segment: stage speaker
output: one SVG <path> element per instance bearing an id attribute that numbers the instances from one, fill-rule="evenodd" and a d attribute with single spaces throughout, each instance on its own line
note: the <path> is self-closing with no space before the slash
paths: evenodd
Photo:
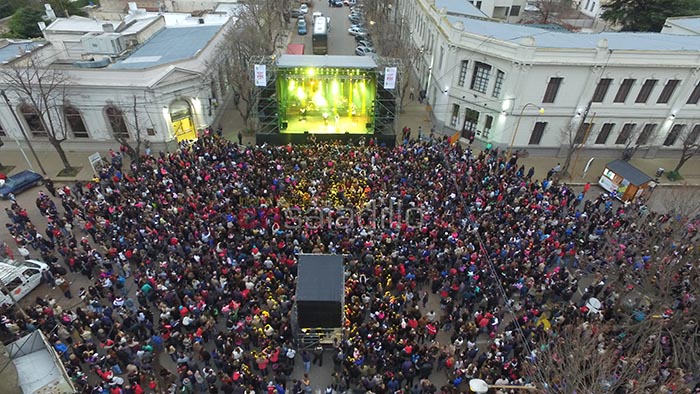
<path id="1" fill-rule="evenodd" d="M 347 131 L 344 133 L 347 135 L 351 134 Z"/>
<path id="2" fill-rule="evenodd" d="M 371 129 L 372 127 L 372 123 L 366 123 L 366 129 Z"/>
<path id="3" fill-rule="evenodd" d="M 309 134 L 309 131 L 305 131 L 302 133 L 306 134 Z"/>
<path id="4" fill-rule="evenodd" d="M 286 130 L 288 127 L 288 122 L 284 121 L 281 124 L 281 130 Z"/>

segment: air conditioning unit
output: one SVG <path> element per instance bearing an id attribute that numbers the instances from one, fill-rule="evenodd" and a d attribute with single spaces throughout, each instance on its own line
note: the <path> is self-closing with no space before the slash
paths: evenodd
<path id="1" fill-rule="evenodd" d="M 85 54 L 100 54 L 116 56 L 122 53 L 126 48 L 124 38 L 118 33 L 106 33 L 97 35 L 91 34 L 87 34 L 81 38 L 81 43 Z"/>

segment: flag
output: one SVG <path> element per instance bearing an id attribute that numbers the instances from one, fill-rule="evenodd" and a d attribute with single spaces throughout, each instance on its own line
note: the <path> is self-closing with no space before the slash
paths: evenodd
<path id="1" fill-rule="evenodd" d="M 459 142 L 461 132 L 459 131 L 458 131 L 448 139 L 450 144 L 454 144 L 458 142 Z"/>

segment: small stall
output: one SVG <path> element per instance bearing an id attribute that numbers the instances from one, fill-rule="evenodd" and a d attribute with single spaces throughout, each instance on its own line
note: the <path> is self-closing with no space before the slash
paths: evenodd
<path id="1" fill-rule="evenodd" d="M 624 202 L 633 201 L 638 197 L 655 186 L 652 178 L 637 168 L 625 161 L 621 160 L 616 160 L 607 164 L 598 182 L 601 187 L 610 192 L 614 192 L 617 198 Z"/>

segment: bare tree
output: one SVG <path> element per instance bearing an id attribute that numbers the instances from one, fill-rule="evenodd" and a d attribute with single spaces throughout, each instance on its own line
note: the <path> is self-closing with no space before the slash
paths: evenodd
<path id="1" fill-rule="evenodd" d="M 535 12 L 538 17 L 538 23 L 543 24 L 551 23 L 554 20 L 559 19 L 560 14 L 565 14 L 571 11 L 573 2 L 572 0 L 540 0 L 535 3 L 538 10 Z"/>
<path id="2" fill-rule="evenodd" d="M 700 153 L 700 127 L 695 127 L 691 128 L 688 128 L 682 132 L 680 137 L 682 144 L 681 157 L 680 155 L 679 161 L 674 171 L 677 173 L 686 162 L 693 157 Z"/>
<path id="3" fill-rule="evenodd" d="M 213 67 L 225 67 L 227 79 L 233 88 L 235 97 L 234 102 L 237 109 L 248 127 L 252 128 L 254 124 L 252 117 L 257 92 L 252 79 L 252 66 L 251 59 L 260 56 L 269 56 L 274 53 L 285 34 L 286 21 L 289 9 L 289 1 L 265 0 L 239 0 L 241 7 L 235 23 L 225 34 L 225 38 L 219 48 L 220 55 Z"/>
<path id="4" fill-rule="evenodd" d="M 68 101 L 67 90 L 70 82 L 67 76 L 59 70 L 48 67 L 43 67 L 38 60 L 31 56 L 24 61 L 11 65 L 0 72 L 0 77 L 8 88 L 16 93 L 21 101 L 30 107 L 37 115 L 49 142 L 57 152 L 65 169 L 72 168 L 61 144 L 67 139 L 67 128 L 66 118 L 63 112 L 64 104 Z"/>
<path id="5" fill-rule="evenodd" d="M 639 127 L 639 125 L 635 124 L 630 131 L 630 132 L 625 141 L 625 147 L 622 151 L 622 160 L 626 161 L 630 161 L 634 156 L 642 145 L 639 138 L 642 133 L 642 127 Z"/>
<path id="6" fill-rule="evenodd" d="M 144 106 L 145 102 L 138 102 L 136 96 L 134 95 L 131 100 L 132 102 L 128 104 L 124 102 L 122 107 L 130 109 L 121 113 L 124 122 L 128 125 L 128 128 L 134 131 L 134 139 L 131 138 L 131 133 L 114 133 L 115 140 L 125 147 L 127 153 L 132 161 L 133 162 L 140 163 L 141 150 L 144 140 L 143 135 L 144 135 L 139 122 L 139 112 L 138 108 Z"/>
<path id="7" fill-rule="evenodd" d="M 578 324 L 568 324 L 558 329 L 554 327 L 546 332 L 540 347 L 543 351 L 537 358 L 537 366 L 542 371 L 550 387 L 549 393 L 573 393 L 603 394 L 619 392 L 640 393 L 654 385 L 650 384 L 657 371 L 653 369 L 641 370 L 644 360 L 638 355 L 625 354 L 620 348 L 623 338 L 611 336 L 613 328 L 611 324 L 600 325 L 596 322 L 583 321 Z"/>
<path id="8" fill-rule="evenodd" d="M 560 130 L 560 141 L 562 145 L 566 147 L 566 154 L 564 164 L 561 169 L 561 174 L 567 174 L 573 158 L 574 154 L 582 149 L 590 131 L 590 124 L 586 123 L 583 123 L 578 126 L 569 125 Z"/>
<path id="9" fill-rule="evenodd" d="M 392 7 L 384 7 L 382 3 L 378 2 L 366 2 L 365 16 L 369 21 L 369 30 L 372 36 L 377 37 L 381 37 L 381 39 L 374 42 L 378 50 L 380 55 L 389 58 L 401 59 L 401 62 L 397 65 L 399 73 L 401 77 L 399 85 L 399 111 L 403 111 L 402 110 L 411 79 L 408 74 L 417 60 L 420 58 L 422 52 L 418 49 L 413 47 L 410 42 L 408 27 L 408 23 L 399 16 L 398 10 L 392 11 Z"/>

